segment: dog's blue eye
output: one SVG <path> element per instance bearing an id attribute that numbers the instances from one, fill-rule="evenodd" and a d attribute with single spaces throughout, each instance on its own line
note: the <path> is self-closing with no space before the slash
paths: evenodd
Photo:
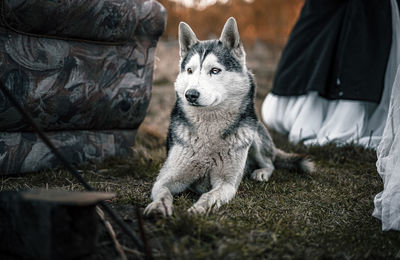
<path id="1" fill-rule="evenodd" d="M 221 72 L 221 69 L 215 68 L 213 68 L 210 70 L 210 74 L 217 74 Z"/>
<path id="2" fill-rule="evenodd" d="M 191 68 L 187 68 L 187 72 L 188 74 L 192 74 L 193 72 Z"/>

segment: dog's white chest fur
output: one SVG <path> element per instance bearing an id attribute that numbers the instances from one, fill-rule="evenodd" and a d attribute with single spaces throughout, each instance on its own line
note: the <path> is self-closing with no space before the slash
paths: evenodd
<path id="1" fill-rule="evenodd" d="M 201 114 L 191 114 L 189 111 L 188 115 L 191 119 L 191 126 L 181 125 L 177 126 L 176 131 L 178 138 L 182 139 L 182 144 L 173 147 L 171 152 L 181 153 L 181 157 L 186 162 L 180 162 L 187 167 L 188 174 L 197 179 L 206 177 L 207 175 L 222 174 L 221 171 L 227 167 L 226 162 L 226 158 L 231 158 L 236 156 L 238 150 L 247 150 L 251 144 L 254 134 L 252 130 L 248 128 L 239 128 L 231 135 L 221 138 L 229 127 L 235 123 L 232 116 L 228 114 L 208 113 L 206 116 Z"/>
<path id="2" fill-rule="evenodd" d="M 198 193 L 203 193 L 208 191 L 217 179 L 242 178 L 234 173 L 239 169 L 244 169 L 246 158 L 242 153 L 246 154 L 254 137 L 254 131 L 247 127 L 239 128 L 233 133 L 223 138 L 225 132 L 231 125 L 235 124 L 234 117 L 229 113 L 224 113 L 216 111 L 206 113 L 197 111 L 185 110 L 186 114 L 190 121 L 190 125 L 182 123 L 175 126 L 176 138 L 181 141 L 172 147 L 169 156 L 175 160 L 166 163 L 162 172 L 177 171 L 181 172 L 185 176 L 185 180 L 192 180 L 191 188 Z"/>

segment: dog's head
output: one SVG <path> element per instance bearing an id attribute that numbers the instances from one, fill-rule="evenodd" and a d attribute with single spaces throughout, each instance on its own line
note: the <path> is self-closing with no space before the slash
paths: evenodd
<path id="1" fill-rule="evenodd" d="M 175 83 L 175 88 L 178 95 L 185 105 L 197 107 L 213 107 L 224 104 L 228 106 L 231 102 L 237 102 L 248 92 L 249 86 L 249 82 L 245 60 L 245 53 L 240 38 L 235 18 L 231 17 L 227 21 L 218 40 L 199 41 L 190 27 L 182 21 L 179 25 L 180 65 L 180 72 Z"/>

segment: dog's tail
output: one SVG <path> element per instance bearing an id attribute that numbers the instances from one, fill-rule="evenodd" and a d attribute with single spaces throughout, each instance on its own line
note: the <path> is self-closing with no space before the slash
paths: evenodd
<path id="1" fill-rule="evenodd" d="M 304 173 L 309 173 L 314 172 L 315 168 L 314 163 L 305 156 L 300 154 L 288 153 L 285 152 L 279 149 L 276 149 L 275 159 L 274 161 L 274 165 L 277 169 L 281 168 L 298 171 Z"/>

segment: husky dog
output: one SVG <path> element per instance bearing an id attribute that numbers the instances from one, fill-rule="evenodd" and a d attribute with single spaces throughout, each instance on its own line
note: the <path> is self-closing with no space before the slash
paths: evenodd
<path id="1" fill-rule="evenodd" d="M 228 202 L 234 197 L 246 169 L 252 171 L 251 178 L 258 181 L 268 181 L 275 168 L 284 168 L 307 172 L 313 171 L 313 163 L 303 156 L 286 153 L 276 148 L 266 129 L 258 120 L 254 106 L 255 85 L 253 77 L 246 67 L 244 50 L 241 43 L 235 18 L 231 17 L 227 21 L 218 40 L 199 41 L 190 27 L 184 22 L 179 23 L 180 71 L 175 83 L 176 103 L 171 114 L 171 119 L 167 139 L 167 158 L 153 187 L 151 195 L 152 201 L 143 212 L 147 215 L 155 213 L 170 216 L 173 211 L 173 195 L 189 189 L 202 194 L 197 202 L 189 209 L 190 213 L 205 213 L 212 209 L 216 209 Z"/>

